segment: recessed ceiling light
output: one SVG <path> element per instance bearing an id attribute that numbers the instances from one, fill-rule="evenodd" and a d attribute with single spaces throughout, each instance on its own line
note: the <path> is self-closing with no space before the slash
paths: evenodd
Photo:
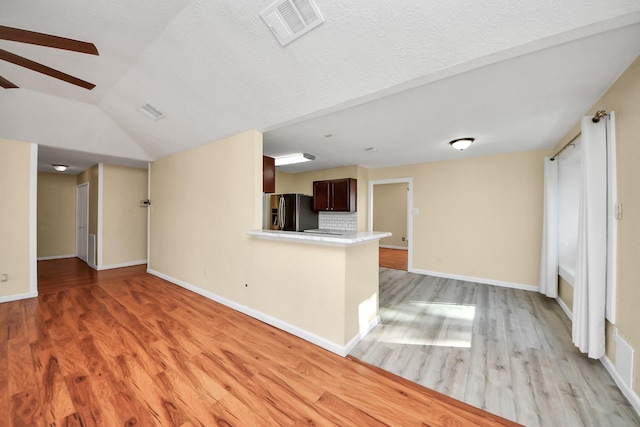
<path id="1" fill-rule="evenodd" d="M 313 155 L 305 153 L 297 153 L 295 154 L 277 157 L 275 157 L 275 166 L 281 166 L 300 163 L 315 160 L 316 157 Z"/>
<path id="2" fill-rule="evenodd" d="M 58 164 L 54 164 L 50 165 L 57 171 L 59 172 L 63 172 L 67 170 L 68 169 L 68 165 Z"/>
<path id="3" fill-rule="evenodd" d="M 465 138 L 460 138 L 449 142 L 450 145 L 454 148 L 461 151 L 466 149 L 474 142 L 475 138 L 472 138 L 469 137 Z"/>

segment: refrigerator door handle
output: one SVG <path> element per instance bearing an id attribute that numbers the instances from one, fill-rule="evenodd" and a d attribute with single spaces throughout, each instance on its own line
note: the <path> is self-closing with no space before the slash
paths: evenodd
<path id="1" fill-rule="evenodd" d="M 284 196 L 280 196 L 279 207 L 279 225 L 281 230 L 283 230 L 285 225 L 285 201 Z"/>

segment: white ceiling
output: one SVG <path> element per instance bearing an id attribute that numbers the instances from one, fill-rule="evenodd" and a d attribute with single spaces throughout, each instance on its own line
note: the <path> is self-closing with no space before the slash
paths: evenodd
<path id="1" fill-rule="evenodd" d="M 28 141 L 51 147 L 43 152 L 54 157 L 75 149 L 90 163 L 92 153 L 114 162 L 121 158 L 143 161 L 153 160 L 250 129 L 265 130 L 265 154 L 276 155 L 304 151 L 318 156 L 314 162 L 282 169 L 292 172 L 351 164 L 375 167 L 526 150 L 553 146 L 640 53 L 640 2 L 633 0 L 586 1 L 582 0 L 499 0 L 480 2 L 465 0 L 438 2 L 317 0 L 318 6 L 327 22 L 283 48 L 258 16 L 272 0 L 128 2 L 66 0 L 33 3 L 20 0 L 3 0 L 0 24 L 93 42 L 101 54 L 93 56 L 0 40 L 0 47 L 98 85 L 91 92 L 0 60 L 0 74 L 21 88 L 0 91 L 0 137 Z M 446 142 L 461 136 L 477 137 L 476 143 L 463 154 L 452 150 Z M 154 122 L 138 111 L 148 101 L 168 114 L 166 118 Z M 378 152 L 364 152 L 366 147 L 376 147 Z"/>

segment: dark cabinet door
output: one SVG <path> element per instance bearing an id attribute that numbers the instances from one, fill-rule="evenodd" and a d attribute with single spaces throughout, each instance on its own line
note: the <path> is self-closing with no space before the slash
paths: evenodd
<path id="1" fill-rule="evenodd" d="M 313 183 L 313 211 L 325 211 L 330 210 L 331 186 L 329 181 L 317 181 Z"/>
<path id="2" fill-rule="evenodd" d="M 351 179 L 332 180 L 332 210 L 342 212 L 349 212 L 351 208 L 350 187 L 350 183 Z"/>
<path id="3" fill-rule="evenodd" d="M 315 181 L 313 184 L 313 210 L 318 211 L 351 212 L 356 212 L 356 202 L 357 180 L 350 178 L 342 179 L 322 181 Z"/>
<path id="4" fill-rule="evenodd" d="M 275 159 L 267 156 L 263 156 L 263 193 L 275 193 Z"/>

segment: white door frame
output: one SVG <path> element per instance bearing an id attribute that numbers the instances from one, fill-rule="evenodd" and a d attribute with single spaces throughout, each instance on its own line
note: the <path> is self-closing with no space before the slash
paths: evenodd
<path id="1" fill-rule="evenodd" d="M 89 181 L 76 186 L 76 256 L 85 262 L 88 262 L 89 213 Z M 82 232 L 80 229 L 80 218 L 84 209 L 84 215 L 86 219 L 86 226 Z M 84 187 L 86 187 L 86 203 L 81 206 L 80 199 L 80 191 L 84 191 Z M 81 246 L 84 242 L 84 251 L 81 250 Z M 84 258 L 82 257 L 82 253 L 84 253 Z"/>
<path id="2" fill-rule="evenodd" d="M 412 271 L 413 245 L 413 178 L 408 178 L 386 179 L 369 181 L 368 198 L 368 231 L 373 231 L 373 217 L 374 195 L 374 186 L 377 185 L 404 183 L 408 185 L 407 200 L 407 207 L 406 211 L 407 215 L 407 228 L 408 250 L 408 272 Z"/>

